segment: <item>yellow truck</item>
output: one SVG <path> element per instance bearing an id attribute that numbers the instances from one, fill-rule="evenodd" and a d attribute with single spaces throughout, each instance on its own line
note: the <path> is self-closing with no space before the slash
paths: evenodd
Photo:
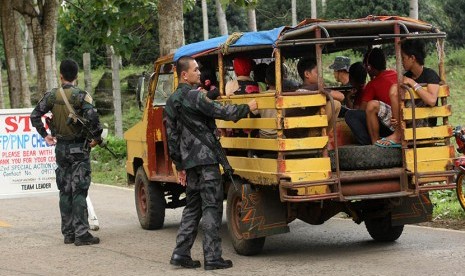
<path id="1" fill-rule="evenodd" d="M 261 138 L 250 134 L 246 136 L 224 135 L 220 141 L 234 170 L 234 177 L 240 188 L 236 189 L 228 177 L 224 177 L 227 222 L 234 249 L 240 255 L 255 255 L 262 250 L 266 236 L 288 232 L 288 224 L 296 219 L 317 225 L 342 212 L 359 224 L 363 221 L 372 239 L 379 241 L 394 241 L 401 236 L 405 224 L 424 222 L 431 219 L 433 206 L 428 195 L 430 190 L 455 189 L 453 162 L 455 154 L 451 142 L 452 130 L 448 118 L 451 114 L 444 65 L 444 42 L 446 35 L 428 23 L 401 17 L 372 17 L 331 21 L 307 19 L 294 27 L 282 27 L 267 31 L 233 34 L 183 46 L 174 53 L 156 60 L 150 81 L 142 120 L 126 132 L 127 150 L 126 166 L 129 183 L 134 183 L 136 208 L 141 226 L 145 229 L 159 229 L 163 227 L 166 208 L 184 207 L 184 188 L 178 184 L 169 156 L 163 119 L 164 103 L 178 85 L 173 63 L 182 55 L 193 55 L 200 64 L 214 65 L 219 82 L 220 102 L 237 104 L 256 99 L 260 110 L 275 110 L 273 117 L 253 117 L 242 119 L 236 123 L 217 120 L 217 125 L 223 135 L 230 130 L 273 129 L 276 133 L 275 138 Z M 394 53 L 399 89 L 400 120 L 402 139 L 401 148 L 388 148 L 354 145 L 351 133 L 342 118 L 335 121 L 332 132 L 327 133 L 327 121 L 326 102 L 335 102 L 325 91 L 323 75 L 323 59 L 329 54 L 351 49 L 365 51 L 374 47 L 382 47 Z M 438 71 L 441 81 L 437 107 L 415 107 L 415 100 L 420 96 L 410 87 L 401 87 L 402 67 L 400 41 L 405 39 L 419 39 L 435 42 L 439 62 Z M 225 96 L 225 83 L 231 75 L 232 60 L 237 56 L 253 58 L 257 62 L 275 62 L 276 89 L 254 94 Z M 318 90 L 283 91 L 282 70 L 287 67 L 289 75 L 295 74 L 295 61 L 306 56 L 312 56 L 317 60 Z M 438 125 L 433 127 L 414 127 L 405 122 L 425 118 L 438 118 Z M 316 110 L 314 114 L 289 117 L 287 110 L 309 108 Z M 305 135 L 285 135 L 294 130 L 304 130 Z"/>

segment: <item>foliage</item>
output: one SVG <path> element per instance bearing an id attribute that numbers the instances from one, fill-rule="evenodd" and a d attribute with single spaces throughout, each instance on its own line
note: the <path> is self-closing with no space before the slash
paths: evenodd
<path id="1" fill-rule="evenodd" d="M 432 202 L 434 206 L 433 213 L 433 220 L 438 219 L 465 219 L 465 212 L 461 207 L 458 201 L 454 190 L 443 190 L 437 191 L 430 192 L 430 197 Z"/>
<path id="2" fill-rule="evenodd" d="M 256 7 L 257 27 L 260 30 L 265 30 L 274 28 L 280 26 L 290 26 L 292 22 L 291 1 L 267 0 L 269 1 L 260 1 Z M 297 12 L 297 20 L 298 22 L 311 17 L 311 5 L 310 1 L 306 0 L 296 0 Z M 319 0 L 317 3 L 317 10 L 321 10 L 321 3 Z"/>
<path id="3" fill-rule="evenodd" d="M 203 32 L 202 15 L 201 4 L 199 0 L 196 4 L 191 11 L 184 14 L 184 18 L 185 24 L 184 29 L 186 44 L 191 43 L 203 40 Z M 225 10 L 225 13 L 228 20 L 228 28 L 230 33 L 238 31 L 247 31 L 247 21 L 246 14 L 243 8 L 241 8 L 235 5 L 228 5 Z M 209 38 L 220 36 L 220 32 L 216 15 L 216 8 L 209 8 L 208 11 L 209 33 Z M 212 0 L 209 4 L 211 5 L 215 5 Z"/>
<path id="4" fill-rule="evenodd" d="M 94 182 L 101 183 L 121 185 L 126 183 L 126 173 L 124 165 L 125 165 L 126 151 L 126 145 L 125 140 L 113 136 L 109 136 L 106 140 L 108 141 L 108 147 L 119 157 L 117 158 L 113 157 L 107 150 L 98 146 L 92 149 L 91 154 L 92 177 Z"/>
<path id="5" fill-rule="evenodd" d="M 363 18 L 369 15 L 392 15 L 409 16 L 409 1 L 387 0 L 382 1 L 362 0 L 341 1 L 337 0 L 327 0 L 326 4 L 327 8 L 324 14 L 324 19 L 352 18 Z"/>
<path id="6" fill-rule="evenodd" d="M 130 2 L 121 0 L 111 0 L 93 1 L 89 0 L 77 1 L 73 1 L 69 0 L 62 5 L 59 18 L 62 27 L 59 33 L 66 39 L 67 37 L 70 41 L 63 41 L 69 51 L 69 44 L 75 46 L 70 49 L 77 49 L 81 54 L 85 52 L 91 52 L 95 49 L 101 50 L 105 45 L 112 45 L 116 53 L 126 58 L 129 58 L 135 47 L 141 43 L 141 37 L 148 33 L 154 26 L 154 20 L 153 15 L 157 15 L 157 9 L 156 4 L 148 0 L 135 0 Z"/>
<path id="7" fill-rule="evenodd" d="M 448 34 L 448 42 L 452 44 L 453 46 L 458 47 L 462 47 L 465 39 L 465 19 L 463 15 L 463 11 L 465 10 L 465 1 L 461 0 L 460 1 L 454 0 L 442 0 L 444 12 L 448 16 L 443 19 L 451 21 L 447 30 Z"/>

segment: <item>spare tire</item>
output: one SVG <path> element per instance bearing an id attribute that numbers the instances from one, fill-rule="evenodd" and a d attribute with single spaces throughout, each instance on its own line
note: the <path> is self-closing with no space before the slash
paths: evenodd
<path id="1" fill-rule="evenodd" d="M 385 148 L 373 145 L 360 146 L 358 145 L 351 145 L 347 146 L 338 147 L 340 170 L 358 170 L 379 169 L 397 167 L 402 167 L 402 150 L 399 148 Z M 335 150 L 330 150 L 329 155 L 331 159 L 331 167 L 334 172 L 336 169 Z"/>

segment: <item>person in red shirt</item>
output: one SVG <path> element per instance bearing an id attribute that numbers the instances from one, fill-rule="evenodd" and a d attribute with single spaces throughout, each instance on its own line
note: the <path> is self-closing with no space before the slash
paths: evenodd
<path id="1" fill-rule="evenodd" d="M 348 110 L 345 115 L 346 122 L 351 129 L 359 143 L 363 145 L 373 144 L 382 136 L 389 136 L 393 131 L 390 124 L 391 112 L 389 92 L 391 88 L 397 84 L 397 73 L 393 70 L 386 70 L 386 58 L 381 48 L 373 48 L 365 54 L 364 63 L 365 67 L 371 79 L 365 87 L 361 96 L 359 110 Z"/>
<path id="2" fill-rule="evenodd" d="M 416 91 L 420 98 L 415 101 L 415 107 L 431 107 L 436 106 L 438 101 L 439 85 L 441 80 L 438 74 L 433 70 L 424 66 L 424 62 L 426 55 L 425 44 L 420 40 L 411 39 L 413 40 L 403 40 L 401 43 L 401 53 L 403 66 L 406 71 L 403 78 L 403 83 L 408 85 Z M 377 141 L 375 145 L 382 147 L 401 147 L 401 130 L 398 121 L 400 116 L 399 112 L 398 91 L 397 85 L 390 92 L 390 97 L 393 109 L 391 123 L 395 129 L 393 134 Z M 428 119 L 415 119 L 416 127 L 427 127 L 436 126 L 437 122 L 437 118 L 430 118 Z M 411 121 L 407 121 L 407 127 L 411 127 Z M 411 103 L 407 101 L 406 106 L 411 106 Z"/>

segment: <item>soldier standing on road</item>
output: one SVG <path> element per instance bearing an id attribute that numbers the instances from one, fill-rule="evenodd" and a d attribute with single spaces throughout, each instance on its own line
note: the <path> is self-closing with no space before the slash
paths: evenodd
<path id="1" fill-rule="evenodd" d="M 203 136 L 211 140 L 217 139 L 213 134 L 216 130 L 215 119 L 236 121 L 247 116 L 249 112 L 258 109 L 255 99 L 244 105 L 222 105 L 207 98 L 205 94 L 193 88 L 200 83 L 200 71 L 197 63 L 193 57 L 183 56 L 176 62 L 176 70 L 179 80 L 179 84 L 176 90 L 167 101 L 165 109 L 165 118 L 170 156 L 174 163 L 178 172 L 178 179 L 182 186 L 186 186 L 186 206 L 183 213 L 176 241 L 176 245 L 170 261 L 172 265 L 188 268 L 200 268 L 200 261 L 192 260 L 190 251 L 197 235 L 199 222 L 202 217 L 204 237 L 203 243 L 204 263 L 204 269 L 208 270 L 228 268 L 232 267 L 232 261 L 222 259 L 221 239 L 219 233 L 222 217 L 224 192 L 219 167 L 218 156 L 199 137 Z"/>
<path id="2" fill-rule="evenodd" d="M 61 87 L 53 89 L 45 94 L 34 109 L 30 117 L 33 125 L 49 146 L 56 145 L 55 151 L 57 167 L 56 172 L 56 180 L 59 191 L 60 200 L 59 204 L 61 216 L 61 228 L 65 244 L 74 243 L 76 246 L 98 244 L 100 240 L 89 233 L 89 227 L 86 198 L 91 181 L 91 169 L 89 156 L 90 148 L 102 142 L 101 134 L 102 129 L 97 112 L 93 105 L 93 100 L 87 92 L 75 87 L 78 71 L 78 64 L 73 60 L 63 60 L 60 66 Z M 49 125 L 52 133 L 47 132 L 42 121 L 42 116 L 50 111 L 53 114 L 52 121 Z M 87 132 L 81 123 L 71 116 L 71 110 L 86 123 Z"/>

